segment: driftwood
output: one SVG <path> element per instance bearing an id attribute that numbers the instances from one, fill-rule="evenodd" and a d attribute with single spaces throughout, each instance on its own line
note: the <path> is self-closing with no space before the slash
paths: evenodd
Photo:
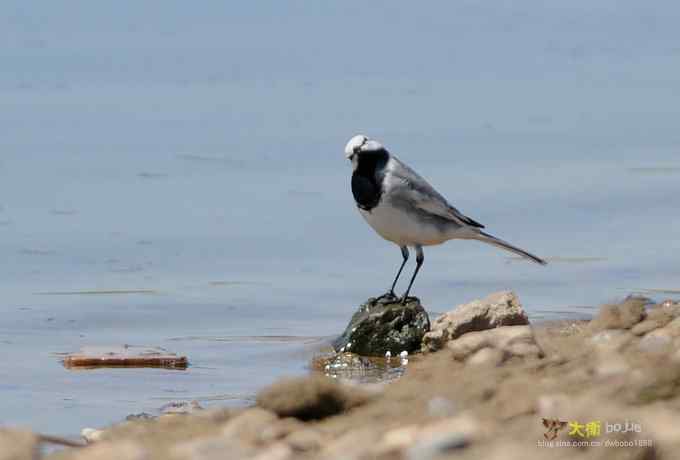
<path id="1" fill-rule="evenodd" d="M 67 354 L 63 360 L 63 364 L 66 368 L 73 369 L 79 369 L 103 367 L 155 367 L 175 369 L 186 369 L 188 365 L 188 360 L 186 356 L 179 356 L 161 348 L 138 347 L 126 345 L 118 348 L 96 348 L 84 349 L 78 352 Z"/>

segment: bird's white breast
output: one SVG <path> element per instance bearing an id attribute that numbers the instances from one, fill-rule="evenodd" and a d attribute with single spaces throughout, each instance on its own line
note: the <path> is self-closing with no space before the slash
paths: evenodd
<path id="1" fill-rule="evenodd" d="M 370 226 L 381 236 L 385 239 L 401 246 L 428 245 L 433 245 L 440 244 L 450 239 L 440 228 L 434 225 L 420 221 L 415 214 L 414 214 L 393 206 L 388 202 L 382 201 L 369 211 L 359 208 L 361 214 Z"/>

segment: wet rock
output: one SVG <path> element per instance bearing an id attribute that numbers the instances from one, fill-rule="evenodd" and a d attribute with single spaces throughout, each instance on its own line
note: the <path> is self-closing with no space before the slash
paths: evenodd
<path id="1" fill-rule="evenodd" d="M 155 416 L 145 412 L 140 413 L 127 415 L 125 420 L 127 421 L 148 420 L 152 420 L 158 418 Z"/>
<path id="2" fill-rule="evenodd" d="M 333 342 L 334 349 L 338 352 L 350 351 L 361 355 L 372 356 L 384 356 L 389 350 L 393 356 L 403 351 L 413 352 L 420 349 L 421 340 L 430 327 L 429 317 L 417 298 L 410 297 L 404 306 L 397 298 L 384 296 L 379 298 L 369 298 L 352 317 L 344 333 Z"/>
<path id="3" fill-rule="evenodd" d="M 362 391 L 358 388 L 344 385 L 323 376 L 316 375 L 307 377 L 284 379 L 266 388 L 258 394 L 257 399 L 258 406 L 273 412 L 282 417 L 293 417 L 304 420 L 320 419 L 337 414 L 364 403 L 370 398 L 370 394 Z"/>
<path id="4" fill-rule="evenodd" d="M 203 407 L 196 401 L 174 401 L 163 405 L 160 409 L 161 413 L 166 414 L 185 414 L 192 413 L 198 411 L 203 410 Z"/>
<path id="5" fill-rule="evenodd" d="M 589 330 L 593 332 L 609 329 L 630 329 L 635 325 L 642 321 L 646 316 L 645 306 L 651 302 L 647 297 L 630 296 L 620 304 L 606 304 L 601 307 L 599 313 L 589 324 Z"/>
<path id="6" fill-rule="evenodd" d="M 423 339 L 423 351 L 434 351 L 442 348 L 447 341 L 456 339 L 464 334 L 475 331 L 481 331 L 503 326 L 529 325 L 528 318 L 515 294 L 509 291 L 492 294 L 480 300 L 476 300 L 467 304 L 460 305 L 455 309 L 439 317 L 432 325 L 431 331 L 427 333 Z"/>
<path id="7" fill-rule="evenodd" d="M 454 359 L 463 360 L 474 353 L 485 348 L 492 348 L 500 351 L 505 355 L 509 356 L 528 357 L 543 357 L 544 353 L 536 342 L 531 326 L 505 326 L 483 331 L 470 332 L 458 338 L 447 343 L 447 348 L 452 351 Z"/>
<path id="8" fill-rule="evenodd" d="M 13 429 L 0 428 L 0 460 L 31 460 L 39 458 L 39 441 L 36 435 L 29 431 Z"/>

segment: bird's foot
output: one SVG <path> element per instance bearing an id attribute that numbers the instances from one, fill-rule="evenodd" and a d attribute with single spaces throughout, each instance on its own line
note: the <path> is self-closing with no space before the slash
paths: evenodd
<path id="1" fill-rule="evenodd" d="M 375 299 L 377 301 L 382 301 L 388 303 L 398 301 L 399 299 L 394 292 L 391 290 L 380 296 Z"/>
<path id="2" fill-rule="evenodd" d="M 418 301 L 418 298 L 413 296 L 408 296 L 404 295 L 399 299 L 401 304 L 404 305 L 411 301 Z"/>

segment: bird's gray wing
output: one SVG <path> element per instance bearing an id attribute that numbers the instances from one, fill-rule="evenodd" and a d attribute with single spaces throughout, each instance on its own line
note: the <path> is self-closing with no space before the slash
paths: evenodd
<path id="1" fill-rule="evenodd" d="M 457 209 L 448 203 L 446 199 L 433 188 L 427 181 L 406 165 L 392 155 L 393 165 L 388 171 L 390 188 L 389 194 L 393 200 L 400 201 L 429 213 L 455 222 L 461 225 L 465 225 L 484 229 L 483 225 L 466 216 Z"/>

